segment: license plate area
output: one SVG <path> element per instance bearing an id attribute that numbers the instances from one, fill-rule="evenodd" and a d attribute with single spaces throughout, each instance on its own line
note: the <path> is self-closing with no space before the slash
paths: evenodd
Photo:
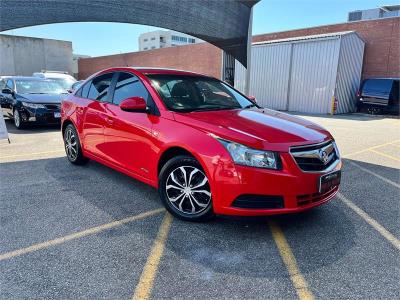
<path id="1" fill-rule="evenodd" d="M 61 118 L 61 113 L 59 112 L 54 112 L 54 118 Z"/>
<path id="2" fill-rule="evenodd" d="M 334 187 L 339 185 L 341 180 L 341 171 L 339 170 L 321 176 L 319 179 L 319 184 L 318 189 L 321 194 L 325 193 L 329 191 Z"/>

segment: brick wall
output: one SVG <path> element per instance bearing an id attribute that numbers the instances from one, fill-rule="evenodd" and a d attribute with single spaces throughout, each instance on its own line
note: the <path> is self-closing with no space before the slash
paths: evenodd
<path id="1" fill-rule="evenodd" d="M 366 43 L 365 47 L 363 68 L 362 75 L 363 78 L 372 77 L 400 77 L 400 17 L 392 18 L 345 23 L 309 28 L 282 32 L 259 35 L 253 37 L 253 42 L 257 42 L 302 36 L 345 31 L 355 31 L 363 38 Z"/>
<path id="2" fill-rule="evenodd" d="M 253 41 L 256 42 L 302 36 L 345 31 L 356 31 L 366 42 L 362 75 L 363 78 L 370 77 L 400 77 L 400 17 L 383 19 L 345 23 L 289 31 L 258 35 L 253 37 Z M 136 66 L 163 67 L 181 69 L 197 72 L 210 75 L 219 78 L 221 73 L 222 52 L 216 47 L 207 43 L 167 48 L 92 58 L 82 59 L 79 60 L 79 78 L 83 79 L 92 74 L 98 71 L 109 67 L 122 66 Z"/>
<path id="3" fill-rule="evenodd" d="M 158 67 L 180 69 L 201 73 L 220 78 L 222 58 L 222 53 L 220 49 L 208 43 L 200 43 L 198 44 L 181 46 L 128 53 L 106 56 L 81 59 L 78 61 L 79 73 L 79 78 L 84 79 L 94 73 L 101 70 L 109 67 L 126 66 L 135 66 Z"/>

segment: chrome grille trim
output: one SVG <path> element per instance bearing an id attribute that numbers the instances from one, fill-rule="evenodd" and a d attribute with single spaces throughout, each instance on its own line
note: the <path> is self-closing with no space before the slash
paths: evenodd
<path id="1" fill-rule="evenodd" d="M 333 140 L 320 143 L 308 145 L 296 146 L 290 147 L 289 151 L 294 160 L 299 167 L 303 172 L 311 172 L 324 173 L 333 170 L 340 161 L 339 154 Z"/>

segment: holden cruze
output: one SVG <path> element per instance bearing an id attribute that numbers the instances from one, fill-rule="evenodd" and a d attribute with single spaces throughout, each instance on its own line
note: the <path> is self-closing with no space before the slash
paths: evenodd
<path id="1" fill-rule="evenodd" d="M 74 164 L 82 164 L 92 159 L 146 183 L 158 189 L 161 200 L 169 212 L 183 220 L 200 220 L 215 214 L 250 216 L 299 212 L 325 203 L 334 197 L 339 188 L 342 164 L 336 144 L 330 133 L 316 124 L 294 116 L 260 107 L 252 100 L 220 80 L 195 73 L 174 70 L 143 68 L 111 68 L 93 75 L 62 103 L 62 131 L 68 160 Z"/>

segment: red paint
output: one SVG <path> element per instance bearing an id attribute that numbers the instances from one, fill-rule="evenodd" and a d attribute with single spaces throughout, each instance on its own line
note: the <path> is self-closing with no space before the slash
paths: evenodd
<path id="1" fill-rule="evenodd" d="M 111 68 L 96 74 L 115 71 L 131 72 L 139 77 L 153 98 L 160 113 L 158 116 L 142 112 L 131 112 L 122 110 L 120 106 L 78 97 L 72 94 L 62 103 L 62 122 L 72 122 L 77 129 L 82 145 L 84 155 L 101 163 L 149 184 L 154 187 L 158 186 L 159 161 L 163 153 L 172 147 L 179 147 L 191 153 L 201 164 L 210 182 L 214 212 L 218 214 L 243 215 L 262 215 L 298 212 L 327 202 L 336 194 L 337 189 L 317 202 L 302 206 L 297 205 L 296 196 L 317 193 L 317 182 L 322 173 L 308 173 L 301 171 L 288 151 L 290 146 L 308 145 L 333 139 L 329 132 L 317 125 L 304 119 L 268 109 L 227 110 L 185 113 L 178 113 L 167 110 L 158 94 L 144 74 L 182 74 L 189 75 L 194 73 L 180 71 L 124 68 Z M 210 133 L 225 139 L 237 142 L 252 148 L 279 152 L 282 162 L 283 170 L 272 170 L 236 165 L 227 151 Z M 231 203 L 241 194 L 284 195 L 285 208 L 268 210 L 232 208 Z M 141 107 L 141 101 L 133 97 L 123 105 Z M 338 170 L 342 167 L 340 162 L 334 169 Z"/>

